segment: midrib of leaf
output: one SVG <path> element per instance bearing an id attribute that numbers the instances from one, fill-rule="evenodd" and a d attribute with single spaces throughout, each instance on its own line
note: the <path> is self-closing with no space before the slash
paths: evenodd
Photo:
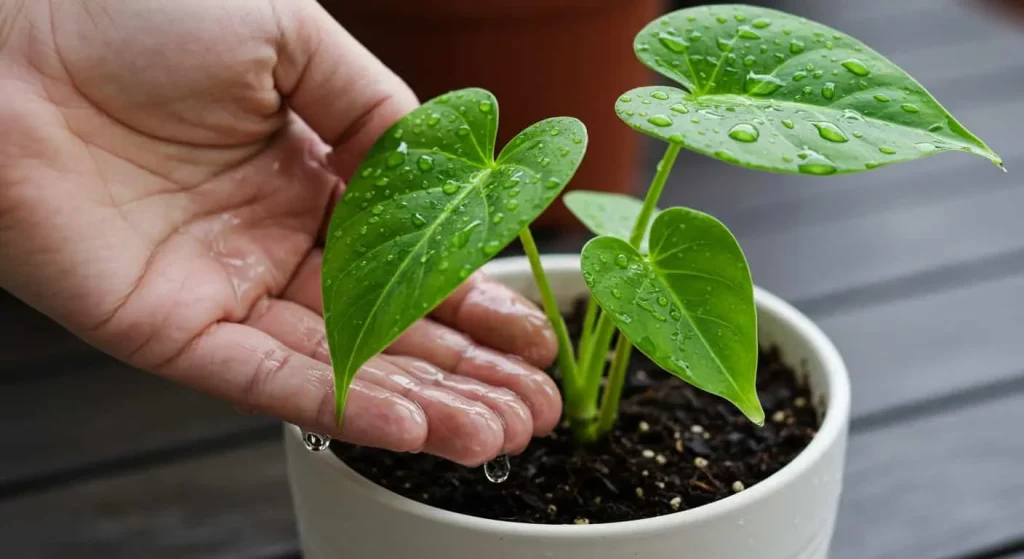
<path id="1" fill-rule="evenodd" d="M 474 146 L 481 157 L 481 161 L 479 166 L 485 166 L 493 163 L 493 153 L 488 156 L 481 148 L 477 141 L 476 134 L 471 133 L 470 137 Z M 465 118 L 463 114 L 455 110 L 451 110 L 458 117 L 462 124 L 472 131 L 474 129 Z"/>
<path id="2" fill-rule="evenodd" d="M 698 337 L 712 356 L 719 369 L 735 391 L 737 395 L 747 399 L 744 394 L 721 361 L 716 351 L 714 351 L 707 341 L 691 314 L 673 289 L 668 289 L 673 300 L 679 307 L 682 314 L 693 327 Z M 662 273 L 662 269 L 656 264 L 657 258 L 653 261 L 649 261 L 650 269 L 667 285 L 669 285 L 668 278 Z M 722 281 L 731 285 L 731 283 L 723 279 Z"/>
<path id="3" fill-rule="evenodd" d="M 699 93 L 701 95 L 705 94 L 708 90 L 712 88 L 724 63 L 731 51 L 727 51 L 722 53 L 711 76 Z M 730 43 L 731 44 L 736 42 L 739 38 L 739 27 L 738 27 Z M 687 57 L 688 59 L 688 52 Z"/>
<path id="4" fill-rule="evenodd" d="M 424 236 L 412 249 L 381 292 L 382 296 L 378 297 L 360 329 L 355 341 L 352 347 L 358 348 L 372 317 L 376 314 L 381 302 L 385 299 L 385 296 L 395 284 L 396 279 L 403 273 L 409 262 L 413 260 L 412 256 L 422 249 L 424 245 L 441 224 L 450 216 L 463 200 L 479 188 L 483 178 L 490 177 L 490 172 L 483 174 L 475 181 L 465 191 L 455 198 L 435 221 L 433 225 L 423 230 Z M 348 371 L 352 364 L 354 353 L 352 352 L 343 370 Z M 337 284 L 332 291 L 332 299 L 338 286 Z M 494 169 L 490 166 L 489 170 Z"/>

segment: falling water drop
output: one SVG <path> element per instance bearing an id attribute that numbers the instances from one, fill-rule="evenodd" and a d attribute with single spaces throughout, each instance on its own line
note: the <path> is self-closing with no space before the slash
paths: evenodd
<path id="1" fill-rule="evenodd" d="M 493 460 L 485 464 L 484 469 L 485 476 L 490 482 L 498 484 L 503 483 L 509 476 L 511 468 L 509 459 L 506 454 L 502 454 Z"/>
<path id="2" fill-rule="evenodd" d="M 325 452 L 329 447 L 331 440 L 329 436 L 306 431 L 302 431 L 302 439 L 306 449 L 312 452 Z"/>

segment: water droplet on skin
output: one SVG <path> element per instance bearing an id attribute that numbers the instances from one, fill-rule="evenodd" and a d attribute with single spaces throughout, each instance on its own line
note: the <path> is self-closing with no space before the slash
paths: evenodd
<path id="1" fill-rule="evenodd" d="M 753 28 L 762 29 L 769 27 L 771 25 L 771 21 L 767 19 L 761 18 L 753 21 L 752 24 Z"/>
<path id="2" fill-rule="evenodd" d="M 795 126 L 793 122 L 790 120 L 786 119 L 781 121 L 784 126 L 788 129 L 793 129 Z"/>
<path id="3" fill-rule="evenodd" d="M 751 71 L 747 76 L 744 86 L 745 93 L 756 95 L 768 95 L 776 91 L 784 85 L 781 80 L 771 75 L 763 74 L 757 74 Z"/>
<path id="4" fill-rule="evenodd" d="M 901 109 L 906 112 L 911 113 L 916 113 L 920 111 L 920 110 L 917 106 L 912 104 L 907 103 L 901 105 Z"/>
<path id="5" fill-rule="evenodd" d="M 817 129 L 820 137 L 831 142 L 838 143 L 848 142 L 848 138 L 842 130 L 833 124 L 826 122 L 814 122 L 813 124 Z"/>
<path id="6" fill-rule="evenodd" d="M 801 41 L 795 39 L 790 42 L 789 47 L 789 51 L 793 54 L 799 54 L 805 51 L 805 44 Z"/>
<path id="7" fill-rule="evenodd" d="M 417 161 L 417 165 L 421 172 L 427 172 L 431 171 L 434 167 L 433 158 L 428 155 L 421 155 Z"/>
<path id="8" fill-rule="evenodd" d="M 741 142 L 748 143 L 757 141 L 759 134 L 759 130 L 750 124 L 740 123 L 731 128 L 728 134 L 731 139 Z"/>
<path id="9" fill-rule="evenodd" d="M 651 124 L 661 127 L 667 127 L 672 125 L 673 121 L 667 116 L 658 114 L 650 117 L 646 120 Z"/>
<path id="10" fill-rule="evenodd" d="M 741 38 L 750 40 L 754 40 L 761 39 L 760 35 L 748 26 L 741 26 L 738 30 L 737 36 Z"/>
<path id="11" fill-rule="evenodd" d="M 863 77 L 868 75 L 871 73 L 863 63 L 856 59 L 847 59 L 840 64 L 842 66 L 855 75 Z"/>
<path id="12" fill-rule="evenodd" d="M 302 431 L 302 440 L 307 450 L 313 452 L 325 452 L 329 447 L 331 440 L 329 436 L 306 431 Z"/>
<path id="13" fill-rule="evenodd" d="M 658 34 L 658 40 L 664 47 L 673 52 L 679 54 L 686 52 L 687 47 L 686 43 L 679 37 L 672 33 L 666 32 L 662 32 Z"/>
<path id="14" fill-rule="evenodd" d="M 835 83 L 831 82 L 827 82 L 822 89 L 822 96 L 826 99 L 830 100 L 834 98 L 835 94 Z"/>
<path id="15" fill-rule="evenodd" d="M 880 152 L 888 155 L 892 155 L 897 153 L 897 150 L 894 148 L 889 146 L 883 145 L 878 148 Z"/>
<path id="16" fill-rule="evenodd" d="M 655 91 L 650 94 L 651 97 L 655 99 L 662 100 L 666 100 L 670 97 L 667 94 L 661 91 Z"/>
<path id="17" fill-rule="evenodd" d="M 411 220 L 414 226 L 421 227 L 426 224 L 426 220 L 420 213 L 415 213 L 411 216 Z"/>
<path id="18" fill-rule="evenodd" d="M 484 472 L 486 477 L 490 482 L 498 484 L 503 483 L 509 477 L 511 468 L 509 459 L 506 454 L 502 454 L 484 465 Z"/>

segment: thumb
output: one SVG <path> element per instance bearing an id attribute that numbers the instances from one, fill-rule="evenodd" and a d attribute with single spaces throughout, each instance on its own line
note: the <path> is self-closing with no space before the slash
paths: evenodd
<path id="1" fill-rule="evenodd" d="M 391 125 L 418 105 L 417 98 L 407 85 L 344 29 L 315 0 L 273 0 L 280 27 L 277 64 L 275 68 L 275 85 L 294 112 L 316 131 L 320 138 L 334 149 L 332 163 L 341 178 L 348 181 L 358 164 L 381 134 Z"/>

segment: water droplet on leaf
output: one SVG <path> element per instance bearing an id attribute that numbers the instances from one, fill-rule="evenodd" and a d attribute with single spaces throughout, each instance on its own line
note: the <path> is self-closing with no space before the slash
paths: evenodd
<path id="1" fill-rule="evenodd" d="M 814 122 L 813 124 L 817 129 L 820 137 L 826 140 L 837 143 L 843 143 L 848 141 L 848 138 L 840 128 L 828 122 Z"/>
<path id="2" fill-rule="evenodd" d="M 659 114 L 650 117 L 646 120 L 651 124 L 661 127 L 667 127 L 672 125 L 673 121 L 668 117 L 664 115 Z"/>
<path id="3" fill-rule="evenodd" d="M 728 134 L 731 139 L 741 142 L 748 143 L 757 141 L 759 134 L 759 130 L 750 124 L 740 123 L 731 128 Z"/>
<path id="4" fill-rule="evenodd" d="M 856 59 L 847 59 L 840 64 L 842 66 L 855 75 L 863 77 L 870 74 L 869 70 L 863 63 Z"/>

